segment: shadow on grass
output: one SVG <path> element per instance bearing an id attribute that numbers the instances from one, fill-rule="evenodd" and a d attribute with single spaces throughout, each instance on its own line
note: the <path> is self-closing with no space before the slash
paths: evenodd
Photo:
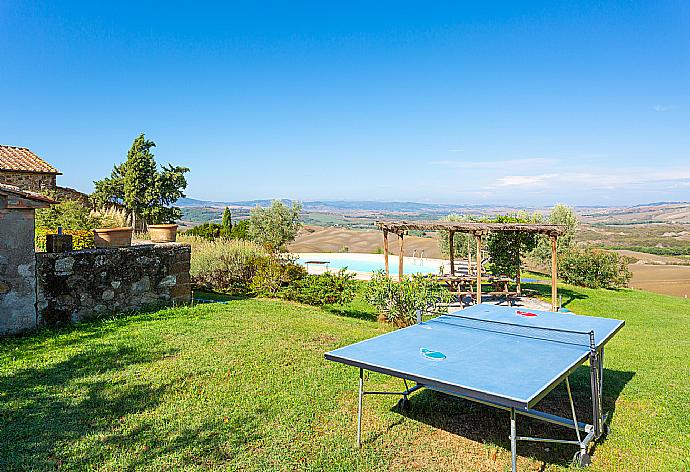
<path id="1" fill-rule="evenodd" d="M 510 451 L 510 424 L 509 415 L 507 411 L 474 402 L 431 390 L 424 389 L 410 397 L 410 409 L 399 413 L 406 417 L 463 437 L 482 443 L 494 444 Z M 574 455 L 578 450 L 577 446 L 552 443 L 518 442 L 518 455 L 534 458 L 540 462 L 565 466 L 571 463 Z M 589 366 L 582 366 L 571 375 L 571 384 L 578 420 L 592 424 L 592 415 Z M 574 430 L 519 415 L 517 415 L 517 435 L 572 440 L 576 439 Z M 604 387 L 603 410 L 610 422 L 615 412 L 615 402 L 625 386 L 634 376 L 633 372 L 604 369 Z M 565 385 L 561 384 L 552 391 L 537 405 L 536 409 L 566 418 L 572 418 Z M 597 447 L 595 442 L 589 450 L 592 455 Z M 598 442 L 605 440 L 602 436 Z M 398 411 L 396 406 L 391 410 Z"/>
<path id="2" fill-rule="evenodd" d="M 35 468 L 60 467 L 62 447 L 87 435 L 110 432 L 118 421 L 126 415 L 141 412 L 155 407 L 167 387 L 163 385 L 155 387 L 142 383 L 118 382 L 112 379 L 114 373 L 132 365 L 152 363 L 175 352 L 171 350 L 140 349 L 107 345 L 90 351 L 78 353 L 66 360 L 43 367 L 30 367 L 22 369 L 0 378 L 0 410 L 3 426 L 0 430 L 0 467 L 4 470 L 21 470 Z"/>
<path id="3" fill-rule="evenodd" d="M 79 469 L 111 462 L 128 470 L 151 467 L 169 461 L 186 464 L 230 461 L 245 444 L 257 439 L 261 415 L 234 415 L 228 418 L 209 418 L 200 425 L 175 427 L 161 435 L 159 423 L 165 419 L 149 416 L 162 402 L 168 392 L 180 388 L 171 380 L 154 383 L 139 379 L 135 371 L 156 369 L 151 364 L 177 353 L 176 349 L 162 349 L 149 346 L 138 348 L 108 344 L 95 346 L 91 350 L 74 354 L 67 359 L 44 367 L 28 367 L 0 377 L 0 470 L 52 470 L 64 467 Z M 129 376 L 122 376 L 121 372 L 130 372 Z M 217 437 L 222 432 L 225 441 Z"/>
<path id="4" fill-rule="evenodd" d="M 566 288 L 558 287 L 558 294 L 562 301 L 562 307 L 566 307 L 575 300 L 580 300 L 587 299 L 588 295 Z M 535 283 L 529 283 L 527 284 L 523 284 L 523 288 L 537 292 L 538 297 L 550 300 L 551 298 L 551 287 L 550 285 Z"/>
<path id="5" fill-rule="evenodd" d="M 248 293 L 228 294 L 206 290 L 194 290 L 192 296 L 193 300 L 227 301 L 244 300 L 255 298 L 253 294 Z"/>
<path id="6" fill-rule="evenodd" d="M 346 305 L 327 305 L 322 308 L 328 312 L 336 315 L 370 321 L 376 321 L 378 316 L 376 312 L 368 309 L 348 304 Z"/>

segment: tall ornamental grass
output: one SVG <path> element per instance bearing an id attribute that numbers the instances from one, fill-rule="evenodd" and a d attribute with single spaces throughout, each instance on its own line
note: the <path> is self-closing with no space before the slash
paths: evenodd
<path id="1" fill-rule="evenodd" d="M 260 246 L 249 241 L 233 240 L 221 240 L 209 241 L 199 237 L 189 236 L 178 237 L 178 241 L 190 244 L 192 249 L 190 273 L 192 281 L 198 287 L 231 293 L 236 292 L 240 293 L 249 291 L 249 286 L 256 271 L 256 267 L 260 261 L 268 257 L 266 251 Z"/>

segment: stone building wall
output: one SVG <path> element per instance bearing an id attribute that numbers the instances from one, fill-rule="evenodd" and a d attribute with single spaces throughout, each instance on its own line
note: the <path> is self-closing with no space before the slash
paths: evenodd
<path id="1" fill-rule="evenodd" d="M 23 190 L 38 191 L 48 189 L 54 189 L 56 186 L 56 174 L 19 172 L 0 170 L 0 182 L 18 187 Z"/>
<path id="2" fill-rule="evenodd" d="M 36 310 L 35 306 L 36 296 L 34 242 L 33 238 L 34 230 L 34 210 L 29 208 L 23 209 L 8 209 L 6 198 L 0 195 L 0 335 L 19 333 L 36 328 Z"/>
<path id="3" fill-rule="evenodd" d="M 37 303 L 37 326 L 56 326 L 113 313 L 139 309 L 189 303 L 191 299 L 191 287 L 189 274 L 191 249 L 189 245 L 174 243 L 137 245 L 128 248 L 94 249 L 55 254 L 36 253 Z"/>

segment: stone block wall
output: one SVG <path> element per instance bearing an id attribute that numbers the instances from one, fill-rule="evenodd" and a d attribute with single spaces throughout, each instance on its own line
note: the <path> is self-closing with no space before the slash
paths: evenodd
<path id="1" fill-rule="evenodd" d="M 33 240 L 34 228 L 34 209 L 7 209 L 6 200 L 0 195 L 0 335 L 17 333 L 36 328 L 36 315 L 35 304 L 36 296 L 34 244 Z"/>
<path id="2" fill-rule="evenodd" d="M 38 173 L 24 172 L 4 171 L 0 171 L 0 182 L 18 187 L 23 190 L 38 191 L 49 189 L 54 189 L 56 186 L 56 174 Z"/>
<path id="3" fill-rule="evenodd" d="M 188 303 L 191 301 L 191 287 L 189 274 L 191 249 L 189 245 L 174 243 L 136 245 L 128 248 L 92 249 L 56 254 L 36 253 L 37 307 L 37 326 L 57 326 L 107 314 L 152 307 L 157 307 Z"/>

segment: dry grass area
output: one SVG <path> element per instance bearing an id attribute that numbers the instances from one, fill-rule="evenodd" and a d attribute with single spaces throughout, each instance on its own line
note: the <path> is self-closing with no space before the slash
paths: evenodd
<path id="1" fill-rule="evenodd" d="M 630 264 L 629 267 L 633 275 L 630 285 L 634 288 L 669 295 L 684 297 L 690 297 L 690 266 L 666 265 L 636 264 Z"/>
<path id="2" fill-rule="evenodd" d="M 383 245 L 382 233 L 378 231 L 355 230 L 337 227 L 305 226 L 300 232 L 294 242 L 288 247 L 291 252 L 302 252 L 306 253 L 321 252 L 337 252 L 374 253 L 382 251 Z M 438 246 L 436 235 L 429 237 L 406 236 L 404 242 L 404 252 L 406 256 L 412 256 L 414 249 L 418 252 L 424 250 L 424 256 L 430 258 L 442 258 Z M 399 254 L 398 238 L 394 235 L 389 236 L 390 253 Z"/>

